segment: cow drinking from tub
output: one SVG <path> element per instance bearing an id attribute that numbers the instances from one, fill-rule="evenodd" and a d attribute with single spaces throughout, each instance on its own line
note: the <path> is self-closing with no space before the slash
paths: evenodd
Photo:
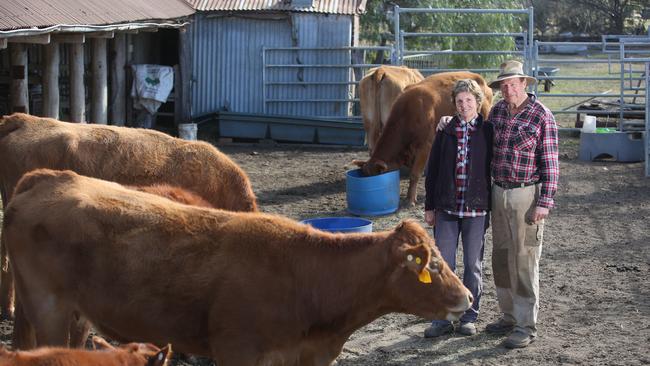
<path id="1" fill-rule="evenodd" d="M 160 344 L 172 343 L 177 351 L 211 357 L 220 365 L 330 365 L 354 331 L 383 315 L 392 312 L 410 313 L 429 319 L 457 319 L 472 303 L 471 294 L 444 262 L 425 229 L 413 221 L 403 222 L 390 232 L 337 234 L 322 231 L 283 217 L 259 213 L 232 212 L 184 205 L 151 194 L 134 191 L 117 184 L 81 176 L 71 171 L 38 170 L 27 174 L 20 181 L 5 214 L 4 229 L 16 279 L 16 287 L 28 320 L 34 328 L 39 345 L 67 345 L 70 313 L 78 311 L 102 333 L 122 342 L 137 340 Z"/>
<path id="2" fill-rule="evenodd" d="M 480 85 L 486 97 L 481 106 L 481 114 L 486 118 L 491 107 L 493 93 L 483 78 L 478 74 L 467 72 L 448 72 L 431 75 L 420 82 L 410 86 L 399 96 L 393 105 L 386 125 L 368 161 L 354 161 L 362 170 L 365 175 L 369 176 L 376 175 L 405 166 L 410 168 L 408 191 L 406 197 L 406 206 L 412 206 L 416 203 L 417 186 L 423 172 L 435 135 L 436 128 L 439 118 L 446 115 L 454 115 L 455 109 L 451 95 L 452 87 L 457 80 L 464 79 L 473 79 Z"/>

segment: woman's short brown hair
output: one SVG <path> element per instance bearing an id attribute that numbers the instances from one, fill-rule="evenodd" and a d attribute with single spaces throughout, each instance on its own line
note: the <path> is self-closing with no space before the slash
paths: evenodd
<path id="1" fill-rule="evenodd" d="M 477 104 L 477 109 L 480 109 L 481 104 L 484 99 L 484 94 L 481 88 L 475 80 L 471 79 L 459 79 L 455 84 L 452 91 L 451 97 L 453 106 L 455 106 L 455 99 L 457 95 L 463 92 L 468 92 L 472 94 L 476 98 Z"/>

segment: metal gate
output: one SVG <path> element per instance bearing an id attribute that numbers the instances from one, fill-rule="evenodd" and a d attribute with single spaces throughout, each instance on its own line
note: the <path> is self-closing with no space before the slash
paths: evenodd
<path id="1" fill-rule="evenodd" d="M 641 104 L 645 99 L 644 93 L 647 88 L 645 83 L 643 58 L 638 56 L 650 57 L 650 37 L 639 37 L 604 35 L 601 42 L 545 42 L 535 41 L 534 52 L 533 76 L 540 81 L 535 88 L 536 95 L 548 106 L 555 105 L 550 110 L 555 114 L 575 114 L 577 122 L 581 113 L 603 117 L 609 120 L 621 130 L 641 130 L 642 128 L 624 120 L 628 118 L 638 119 L 642 118 Z M 549 89 L 540 90 L 540 84 L 569 82 L 574 81 L 592 82 L 602 86 L 600 91 L 551 93 Z M 574 67 L 574 72 L 566 71 L 565 65 L 585 65 L 586 63 L 607 69 L 607 74 L 599 75 L 585 75 Z M 540 50 L 547 50 L 556 48 L 571 55 L 567 57 L 557 57 L 558 49 L 551 56 L 540 55 Z M 540 73 L 544 70 L 562 70 L 561 75 L 557 75 L 553 72 Z M 593 108 L 587 106 L 598 100 L 600 105 Z M 600 104 L 610 106 L 602 109 Z"/>
<path id="2" fill-rule="evenodd" d="M 264 113 L 274 115 L 306 116 L 333 119 L 358 119 L 359 114 L 357 85 L 367 70 L 380 65 L 369 61 L 376 52 L 385 52 L 392 58 L 392 47 L 345 47 L 323 48 L 285 47 L 283 48 L 263 48 L 263 65 Z"/>
<path id="3" fill-rule="evenodd" d="M 487 55 L 501 55 L 510 58 L 517 56 L 523 60 L 526 71 L 532 74 L 531 66 L 534 23 L 533 8 L 521 9 L 447 9 L 403 8 L 395 6 L 394 15 L 395 51 L 395 63 L 419 69 L 425 76 L 434 73 L 446 71 L 468 70 L 479 73 L 489 73 L 498 72 L 498 62 L 491 68 L 458 69 L 449 67 L 446 59 L 455 55 L 470 55 L 475 58 Z M 451 30 L 447 32 L 405 32 L 400 21 L 407 14 L 427 14 L 433 17 L 437 14 L 460 14 L 473 14 L 478 17 L 482 14 L 508 14 L 527 17 L 527 28 L 517 32 L 455 32 Z M 423 49 L 417 50 L 408 48 L 406 39 L 424 37 L 431 39 L 448 37 L 461 38 L 482 38 L 513 39 L 514 49 L 504 50 L 488 49 L 484 50 L 458 49 L 447 49 L 443 50 Z M 428 59 L 428 64 L 424 61 Z"/>

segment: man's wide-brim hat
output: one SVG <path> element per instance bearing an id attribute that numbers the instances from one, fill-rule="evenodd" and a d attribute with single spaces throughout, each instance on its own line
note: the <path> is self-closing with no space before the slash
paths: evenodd
<path id="1" fill-rule="evenodd" d="M 500 65 L 500 72 L 496 79 L 488 84 L 493 89 L 499 88 L 500 82 L 507 79 L 516 78 L 525 78 L 528 86 L 533 85 L 538 81 L 534 78 L 523 73 L 523 65 L 520 61 L 511 60 L 505 62 Z"/>

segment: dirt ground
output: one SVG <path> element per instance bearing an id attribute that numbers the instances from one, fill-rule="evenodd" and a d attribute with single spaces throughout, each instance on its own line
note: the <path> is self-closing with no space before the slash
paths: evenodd
<path id="1" fill-rule="evenodd" d="M 568 364 L 599 365 L 650 365 L 650 280 L 650 179 L 644 177 L 644 163 L 584 162 L 577 160 L 578 138 L 561 138 L 561 179 L 555 207 L 547 221 L 540 272 L 541 295 L 538 339 L 525 350 L 507 350 L 500 345 L 504 337 L 486 335 L 484 326 L 499 317 L 490 263 L 492 246 L 490 229 L 487 235 L 484 269 L 484 290 L 478 324 L 479 334 L 469 337 L 450 335 L 433 340 L 421 336 L 429 321 L 409 315 L 390 314 L 376 320 L 353 334 L 337 361 L 339 366 L 350 365 L 545 365 Z M 363 148 L 231 143 L 217 146 L 242 166 L 251 179 L 262 211 L 303 219 L 324 216 L 346 216 L 345 172 L 352 168 L 352 159 L 366 159 L 367 151 Z M 421 183 L 416 207 L 381 217 L 372 217 L 375 231 L 390 229 L 403 219 L 415 218 L 424 225 L 423 208 L 424 191 Z M 0 323 L 0 343 L 10 343 L 11 322 Z M 208 365 L 209 361 L 200 359 L 191 362 L 175 360 L 176 365 Z M 403 198 L 408 181 L 401 181 Z"/>

